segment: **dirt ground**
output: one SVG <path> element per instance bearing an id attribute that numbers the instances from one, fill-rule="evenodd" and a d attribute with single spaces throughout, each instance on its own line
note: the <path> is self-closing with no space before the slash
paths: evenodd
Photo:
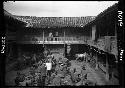
<path id="1" fill-rule="evenodd" d="M 100 69 L 96 70 L 90 67 L 89 63 L 87 63 L 83 61 L 84 62 L 79 62 L 75 60 L 72 60 L 70 61 L 71 65 L 72 66 L 68 67 L 70 72 L 72 73 L 74 70 L 75 68 L 76 70 L 77 71 L 73 74 L 80 74 L 84 75 L 87 74 L 87 80 L 92 82 L 96 84 L 97 85 L 117 85 L 119 84 L 117 79 L 116 78 L 112 78 L 112 79 L 108 81 L 105 79 L 105 75 Z M 10 71 L 8 72 L 7 72 L 5 76 L 6 84 L 7 85 L 13 85 L 11 86 L 15 85 L 14 79 L 16 78 L 17 71 Z M 20 70 L 20 73 L 23 74 L 28 74 L 30 69 L 30 67 L 25 68 L 27 69 Z M 63 56 L 58 54 L 54 54 L 54 56 L 56 59 L 57 62 L 61 56 L 62 59 L 63 57 Z M 83 84 L 84 86 L 84 82 L 80 81 L 81 82 L 75 83 L 76 84 L 71 83 L 69 84 L 75 85 L 77 86 Z M 59 77 L 56 78 L 58 79 L 51 78 L 54 79 L 54 80 L 51 80 L 53 84 L 54 82 L 55 79 L 56 84 L 58 82 L 59 82 L 59 78 L 61 81 L 61 78 Z M 66 80 L 67 82 L 67 79 L 70 83 L 71 80 L 68 80 L 72 77 L 68 76 L 62 80 Z M 83 70 L 82 68 L 84 65 L 85 69 Z M 75 75 L 73 76 L 74 78 L 75 80 Z M 59 83 L 57 84 L 55 85 L 59 85 Z M 51 84 L 47 85 L 50 86 L 50 85 Z M 52 84 L 51 86 L 53 86 Z"/>

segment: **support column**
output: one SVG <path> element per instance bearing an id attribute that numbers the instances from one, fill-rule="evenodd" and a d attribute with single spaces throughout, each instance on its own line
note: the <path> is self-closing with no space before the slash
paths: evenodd
<path id="1" fill-rule="evenodd" d="M 95 40 L 96 36 L 96 25 L 92 26 L 92 40 Z"/>
<path id="2" fill-rule="evenodd" d="M 116 42 L 116 51 L 115 55 L 116 61 L 116 68 L 118 71 L 119 66 L 118 65 L 118 46 Z M 115 36 L 116 36 L 115 40 L 117 43 L 117 22 L 115 20 Z M 112 75 L 113 75 L 113 74 L 112 73 Z"/>
<path id="3" fill-rule="evenodd" d="M 108 72 L 109 69 L 108 60 L 107 53 L 106 55 L 106 80 L 109 80 L 109 70 Z"/>
<path id="4" fill-rule="evenodd" d="M 97 51 L 96 54 L 96 59 L 95 57 L 96 61 L 96 68 L 94 69 L 98 70 L 98 62 Z"/>
<path id="5" fill-rule="evenodd" d="M 108 61 L 108 57 L 107 53 L 110 52 L 110 45 L 111 47 L 110 43 L 111 44 L 110 36 L 105 36 L 105 51 L 107 52 L 106 55 L 106 79 L 109 80 L 109 73 L 108 72 L 109 68 Z"/>
<path id="6" fill-rule="evenodd" d="M 65 53 L 65 46 L 66 48 L 65 43 L 65 29 L 64 31 L 64 58 L 65 56 L 66 51 Z"/>
<path id="7" fill-rule="evenodd" d="M 43 31 L 43 48 L 44 46 L 44 29 Z"/>

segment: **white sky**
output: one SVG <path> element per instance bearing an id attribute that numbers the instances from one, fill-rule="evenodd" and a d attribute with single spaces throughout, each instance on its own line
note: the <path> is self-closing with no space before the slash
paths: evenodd
<path id="1" fill-rule="evenodd" d="M 69 17 L 86 16 L 96 16 L 101 12 L 108 8 L 110 6 L 116 3 L 118 3 L 118 1 L 18 1 L 12 2 L 14 1 L 8 1 L 10 2 L 6 2 L 2 3 L 4 4 L 4 9 L 14 15 L 30 16 L 47 17 Z"/>

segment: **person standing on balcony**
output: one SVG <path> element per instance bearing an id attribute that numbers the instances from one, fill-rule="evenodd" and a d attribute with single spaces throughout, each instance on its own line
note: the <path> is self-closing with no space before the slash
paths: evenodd
<path id="1" fill-rule="evenodd" d="M 58 32 L 55 32 L 55 38 L 56 36 L 55 41 L 58 41 L 58 36 L 59 38 Z"/>
<path id="2" fill-rule="evenodd" d="M 52 32 L 50 32 L 49 35 L 49 41 L 52 41 L 53 39 L 52 40 L 53 36 Z"/>

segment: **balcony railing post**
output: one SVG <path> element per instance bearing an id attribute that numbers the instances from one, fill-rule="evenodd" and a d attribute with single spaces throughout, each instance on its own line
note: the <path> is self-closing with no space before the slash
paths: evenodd
<path id="1" fill-rule="evenodd" d="M 65 56 L 65 48 L 66 50 L 65 46 L 66 47 L 65 43 L 66 45 L 65 40 L 65 36 L 66 38 L 65 33 L 65 29 L 64 32 L 64 40 L 63 38 L 64 42 L 64 58 Z"/>
<path id="2" fill-rule="evenodd" d="M 44 29 L 43 31 L 43 48 L 44 46 Z"/>
<path id="3" fill-rule="evenodd" d="M 53 37 L 53 41 L 55 41 L 55 37 Z"/>

